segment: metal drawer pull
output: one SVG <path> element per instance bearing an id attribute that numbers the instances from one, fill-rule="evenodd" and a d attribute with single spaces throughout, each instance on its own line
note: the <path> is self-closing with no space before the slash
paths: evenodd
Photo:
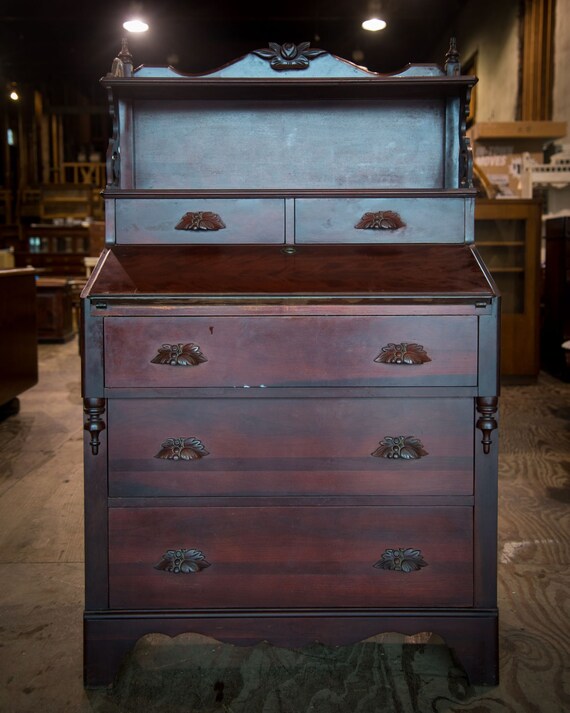
<path id="1" fill-rule="evenodd" d="M 197 573 L 212 565 L 206 561 L 204 553 L 195 549 L 180 549 L 178 550 L 169 550 L 162 556 L 161 561 L 154 566 L 155 569 L 177 574 L 188 574 Z"/>
<path id="2" fill-rule="evenodd" d="M 386 549 L 379 560 L 372 566 L 376 568 L 407 573 L 419 570 L 429 564 L 424 560 L 420 550 L 409 548 L 399 548 L 397 549 Z"/>
<path id="3" fill-rule="evenodd" d="M 176 230 L 197 231 L 214 231 L 226 228 L 225 224 L 219 215 L 213 212 L 208 211 L 186 212 L 175 227 Z"/>
<path id="4" fill-rule="evenodd" d="M 379 363 L 413 365 L 432 361 L 426 353 L 422 345 L 415 343 L 390 343 L 383 347 L 379 355 L 373 361 Z"/>
<path id="5" fill-rule="evenodd" d="M 380 442 L 379 446 L 371 455 L 375 457 L 407 460 L 418 459 L 429 454 L 424 448 L 420 440 L 413 436 L 398 436 L 394 437 L 386 437 Z"/>
<path id="6" fill-rule="evenodd" d="M 192 343 L 184 344 L 170 344 L 166 343 L 158 348 L 158 353 L 151 361 L 151 363 L 175 366 L 195 366 L 208 361 L 201 351 L 199 345 Z"/>
<path id="7" fill-rule="evenodd" d="M 194 437 L 185 438 L 167 438 L 161 445 L 161 449 L 154 457 L 159 459 L 176 460 L 197 460 L 209 455 L 209 451 L 207 451 L 202 442 L 198 439 Z"/>
<path id="8" fill-rule="evenodd" d="M 376 212 L 368 212 L 364 213 L 359 222 L 355 225 L 355 229 L 384 230 L 396 230 L 403 227 L 406 227 L 406 223 L 403 221 L 398 213 L 391 211 L 380 211 Z"/>

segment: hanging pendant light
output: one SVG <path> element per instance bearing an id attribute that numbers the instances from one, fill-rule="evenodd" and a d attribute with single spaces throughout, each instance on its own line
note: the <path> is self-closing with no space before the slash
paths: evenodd
<path id="1" fill-rule="evenodd" d="M 132 33 L 140 33 L 148 31 L 149 27 L 148 23 L 142 20 L 137 18 L 126 21 L 123 24 L 123 28 Z"/>
<path id="2" fill-rule="evenodd" d="M 371 0 L 368 5 L 368 11 L 367 18 L 362 23 L 362 28 L 368 31 L 374 32 L 382 30 L 387 26 L 386 22 L 381 16 L 381 11 L 380 2 L 377 0 Z"/>

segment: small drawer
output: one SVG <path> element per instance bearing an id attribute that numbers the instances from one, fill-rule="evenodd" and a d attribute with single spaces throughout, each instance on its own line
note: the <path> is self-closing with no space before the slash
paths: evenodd
<path id="1" fill-rule="evenodd" d="M 108 401 L 109 495 L 128 497 L 137 496 L 356 495 L 471 495 L 473 490 L 474 409 L 472 399 L 354 398 L 268 398 L 137 399 Z"/>
<path id="2" fill-rule="evenodd" d="M 113 317 L 105 319 L 105 383 L 107 387 L 186 387 L 389 386 L 471 386 L 477 384 L 477 316 L 401 316 L 380 317 L 352 316 L 304 317 L 258 317 Z"/>
<path id="3" fill-rule="evenodd" d="M 113 509 L 109 512 L 109 596 L 111 608 L 194 609 L 228 607 L 238 608 L 375 607 L 469 607 L 473 605 L 473 562 L 472 509 L 467 507 L 159 507 Z"/>
<path id="4" fill-rule="evenodd" d="M 242 244 L 283 243 L 285 238 L 285 215 L 283 199 L 124 199 L 116 201 L 116 244 L 226 244 L 237 243 Z"/>
<path id="5" fill-rule="evenodd" d="M 299 243 L 415 243 L 463 243 L 465 238 L 465 198 L 359 198 L 355 199 L 296 199 L 295 204 L 295 240 Z"/>

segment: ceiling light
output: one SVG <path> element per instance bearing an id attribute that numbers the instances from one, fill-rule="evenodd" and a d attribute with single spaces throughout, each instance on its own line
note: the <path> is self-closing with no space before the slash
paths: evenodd
<path id="1" fill-rule="evenodd" d="M 135 33 L 139 33 L 146 32 L 149 28 L 148 24 L 142 20 L 138 19 L 133 19 L 127 21 L 123 23 L 123 28 L 130 32 Z"/>
<path id="2" fill-rule="evenodd" d="M 20 97 L 19 97 L 18 93 L 14 90 L 13 89 L 9 95 L 10 99 L 14 101 L 18 101 Z"/>
<path id="3" fill-rule="evenodd" d="M 362 23 L 362 28 L 368 31 L 375 32 L 382 30 L 388 25 L 382 17 L 380 0 L 370 0 L 367 9 L 367 18 Z"/>
<path id="4" fill-rule="evenodd" d="M 385 28 L 387 23 L 383 20 L 375 17 L 374 18 L 370 18 L 362 22 L 362 28 L 366 30 L 375 32 L 381 30 Z"/>

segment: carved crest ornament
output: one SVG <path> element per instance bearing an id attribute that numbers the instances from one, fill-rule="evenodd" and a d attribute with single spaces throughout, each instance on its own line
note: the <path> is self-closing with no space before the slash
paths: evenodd
<path id="1" fill-rule="evenodd" d="M 310 48 L 310 42 L 303 42 L 297 45 L 293 43 L 285 43 L 280 45 L 271 41 L 268 48 L 254 50 L 252 53 L 262 58 L 269 61 L 271 68 L 277 71 L 290 70 L 302 70 L 308 68 L 311 59 L 321 55 L 326 54 L 325 50 Z"/>

